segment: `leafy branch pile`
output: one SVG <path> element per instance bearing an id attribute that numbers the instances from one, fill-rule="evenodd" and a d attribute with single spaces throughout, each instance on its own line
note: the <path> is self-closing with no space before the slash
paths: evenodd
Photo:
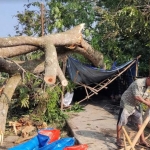
<path id="1" fill-rule="evenodd" d="M 60 102 L 62 91 L 61 87 L 59 83 L 53 86 L 47 86 L 43 80 L 41 78 L 29 73 L 26 73 L 24 80 L 24 83 L 18 86 L 16 90 L 11 104 L 10 104 L 8 116 L 9 116 L 9 119 L 13 117 L 15 119 L 21 116 L 22 115 L 27 115 L 29 114 L 32 120 L 38 122 L 46 122 L 51 125 L 53 126 L 54 124 L 59 128 L 63 128 L 66 122 L 66 118 L 68 117 L 60 108 Z M 67 91 L 72 91 L 74 86 L 76 86 L 72 83 L 70 81 L 68 85 L 66 88 Z"/>

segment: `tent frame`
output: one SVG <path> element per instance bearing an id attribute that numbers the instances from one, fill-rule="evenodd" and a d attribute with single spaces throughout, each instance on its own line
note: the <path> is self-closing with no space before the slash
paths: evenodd
<path id="1" fill-rule="evenodd" d="M 111 77 L 106 78 L 106 79 L 99 83 L 95 86 L 93 88 L 89 86 L 82 83 L 78 83 L 74 80 L 75 83 L 79 85 L 84 87 L 87 95 L 86 96 L 85 98 L 77 102 L 78 104 L 88 99 L 95 94 L 98 94 L 98 92 L 105 88 L 107 88 L 107 86 L 111 83 L 117 78 L 120 76 L 132 66 L 141 56 L 141 55 L 139 56 L 132 62 L 121 71 L 117 73 L 116 74 L 111 76 Z M 91 90 L 90 91 L 90 92 L 89 94 L 87 89 Z M 78 75 L 78 72 L 75 74 Z M 137 68 L 136 66 L 136 70 L 137 72 Z M 75 79 L 77 78 L 76 76 Z M 137 73 L 136 74 L 137 76 Z"/>

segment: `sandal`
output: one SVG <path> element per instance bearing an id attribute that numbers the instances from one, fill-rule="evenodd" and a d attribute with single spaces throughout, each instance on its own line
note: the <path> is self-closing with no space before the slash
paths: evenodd
<path id="1" fill-rule="evenodd" d="M 124 143 L 120 140 L 116 142 L 116 145 L 119 147 L 124 147 Z"/>
<path id="2" fill-rule="evenodd" d="M 139 145 L 149 148 L 150 148 L 150 144 L 146 142 L 144 143 L 139 143 Z"/>

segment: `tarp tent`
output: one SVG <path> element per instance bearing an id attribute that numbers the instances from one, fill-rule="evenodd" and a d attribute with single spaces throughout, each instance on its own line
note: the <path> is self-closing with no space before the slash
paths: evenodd
<path id="1" fill-rule="evenodd" d="M 126 73 L 126 74 L 129 78 L 127 79 L 131 80 L 128 82 L 132 82 L 134 79 L 136 75 L 136 61 L 134 60 L 129 61 L 122 65 L 118 66 L 112 66 L 114 67 L 110 70 L 105 70 L 98 68 L 87 65 L 82 63 L 77 60 L 70 57 L 68 57 L 67 65 L 67 69 L 69 73 L 69 75 L 72 81 L 78 83 L 83 83 L 89 85 L 94 83 L 94 84 L 98 83 L 103 80 L 112 76 L 120 72 L 125 68 L 131 64 L 132 63 L 133 63 L 128 69 Z"/>
<path id="2" fill-rule="evenodd" d="M 75 59 L 71 57 L 68 57 L 67 64 L 67 69 L 69 76 L 72 81 L 76 83 L 84 86 L 86 91 L 88 90 L 86 89 L 90 89 L 92 93 L 89 94 L 87 91 L 87 96 L 85 99 L 89 98 L 90 97 L 95 94 L 98 94 L 98 92 L 107 86 L 111 83 L 116 79 L 122 75 L 124 75 L 125 76 L 129 86 L 134 80 L 136 76 L 136 68 L 138 60 L 139 59 L 135 59 L 127 62 L 126 63 L 119 66 L 117 66 L 113 65 L 113 68 L 110 70 L 105 70 L 98 68 L 90 66 L 91 65 L 84 64 Z M 95 84 L 97 86 L 90 88 L 90 87 L 91 84 Z"/>

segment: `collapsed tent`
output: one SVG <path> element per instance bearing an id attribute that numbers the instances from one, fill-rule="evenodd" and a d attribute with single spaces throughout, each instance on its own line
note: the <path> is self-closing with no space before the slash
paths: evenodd
<path id="1" fill-rule="evenodd" d="M 67 67 L 68 73 L 70 78 L 73 82 L 78 84 L 84 86 L 85 89 L 87 94 L 87 97 L 84 99 L 83 100 L 87 99 L 93 95 L 96 94 L 101 90 L 111 83 L 116 79 L 122 75 L 124 75 L 129 86 L 133 81 L 134 81 L 137 73 L 137 68 L 136 70 L 138 59 L 139 58 L 126 62 L 125 64 L 118 66 L 116 66 L 114 62 L 113 66 L 111 70 L 106 70 L 90 66 L 86 64 L 84 64 L 75 59 L 71 57 L 68 57 L 67 63 Z M 88 86 L 92 84 L 96 84 L 96 86 L 91 88 L 92 87 Z M 87 91 L 89 88 L 92 93 L 89 94 Z"/>
<path id="2" fill-rule="evenodd" d="M 114 66 L 113 64 L 113 68 L 110 70 L 105 70 L 98 68 L 87 65 L 82 63 L 77 60 L 70 57 L 68 57 L 67 67 L 69 74 L 70 77 L 73 82 L 78 83 L 83 83 L 88 85 L 90 84 L 94 84 L 98 83 L 103 80 L 122 71 L 125 68 L 131 64 L 132 64 L 128 69 L 126 73 L 130 79 L 132 83 L 133 79 L 134 77 L 135 79 L 136 71 L 136 61 L 134 60 L 127 62 L 124 64 L 120 66 Z"/>

